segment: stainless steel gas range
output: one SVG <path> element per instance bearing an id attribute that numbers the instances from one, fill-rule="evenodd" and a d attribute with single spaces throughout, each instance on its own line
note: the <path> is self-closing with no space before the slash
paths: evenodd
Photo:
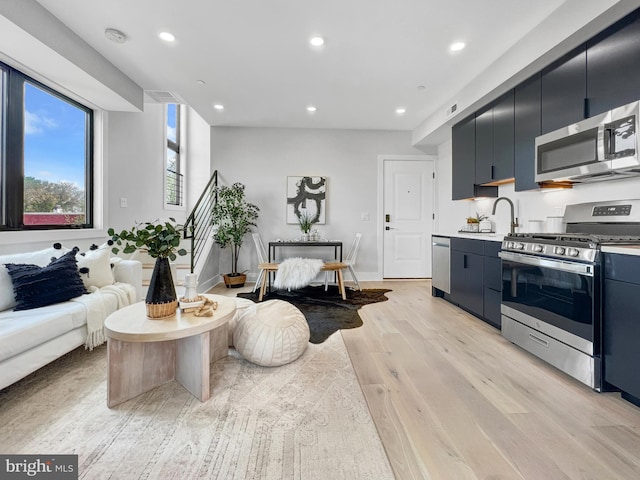
<path id="1" fill-rule="evenodd" d="M 575 204 L 566 206 L 564 218 L 567 233 L 513 233 L 504 238 L 501 250 L 503 287 L 501 308 L 502 336 L 598 391 L 602 390 L 602 309 L 601 300 L 602 274 L 601 246 L 612 244 L 640 244 L 640 199 L 632 200 Z"/>

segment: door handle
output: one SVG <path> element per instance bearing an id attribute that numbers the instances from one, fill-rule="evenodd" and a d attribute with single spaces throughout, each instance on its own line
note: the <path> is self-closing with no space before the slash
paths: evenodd
<path id="1" fill-rule="evenodd" d="M 395 228 L 387 226 L 386 225 L 385 230 L 391 230 L 395 229 Z"/>

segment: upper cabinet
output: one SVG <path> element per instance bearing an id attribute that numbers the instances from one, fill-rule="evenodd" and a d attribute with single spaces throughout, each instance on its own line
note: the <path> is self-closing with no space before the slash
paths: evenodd
<path id="1" fill-rule="evenodd" d="M 514 157 L 515 191 L 535 189 L 539 186 L 535 181 L 535 138 L 541 134 L 541 76 L 539 73 L 516 87 L 514 93 L 514 103 L 515 107 L 514 118 Z"/>
<path id="2" fill-rule="evenodd" d="M 502 181 L 512 179 L 514 175 L 514 92 L 511 90 L 497 101 L 493 108 L 493 160 L 491 176 L 491 181 Z"/>
<path id="3" fill-rule="evenodd" d="M 493 108 L 491 107 L 476 114 L 475 160 L 475 183 L 480 184 L 490 182 L 492 178 L 491 172 L 493 161 Z"/>
<path id="4" fill-rule="evenodd" d="M 635 14 L 627 17 L 587 42 L 586 72 L 587 80 L 588 115 L 592 116 L 640 99 L 640 33 L 640 15 Z"/>
<path id="5" fill-rule="evenodd" d="M 474 195 L 475 171 L 475 116 L 472 116 L 453 126 L 452 131 L 452 199 L 456 200 L 459 199 L 472 198 Z"/>
<path id="6" fill-rule="evenodd" d="M 471 115 L 452 127 L 452 199 L 455 200 L 472 198 L 478 196 L 493 197 L 497 197 L 497 187 L 486 187 L 477 185 L 475 180 L 476 176 L 476 119 L 475 115 Z"/>
<path id="7" fill-rule="evenodd" d="M 515 177 L 515 190 L 520 191 L 538 188 L 535 180 L 535 138 L 539 136 L 609 110 L 640 99 L 640 8 L 556 61 L 512 90 L 453 127 L 453 200 L 480 196 L 479 189 L 484 189 L 483 196 L 497 196 L 497 185 Z M 495 189 L 495 193 L 488 193 L 491 188 Z"/>
<path id="8" fill-rule="evenodd" d="M 579 121 L 585 119 L 585 105 L 587 80 L 586 71 L 586 49 L 584 45 L 566 55 L 542 71 L 541 80 L 541 130 L 542 134 L 550 132 Z"/>
<path id="9" fill-rule="evenodd" d="M 501 183 L 514 177 L 514 98 L 513 91 L 510 91 L 483 111 L 479 112 L 476 117 L 476 184 L 482 184 Z"/>

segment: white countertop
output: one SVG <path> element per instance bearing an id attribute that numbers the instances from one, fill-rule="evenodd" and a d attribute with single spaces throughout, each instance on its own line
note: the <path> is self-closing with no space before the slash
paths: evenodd
<path id="1" fill-rule="evenodd" d="M 508 234 L 504 233 L 471 233 L 465 232 L 445 233 L 439 232 L 437 233 L 432 233 L 433 236 L 439 236 L 451 238 L 453 237 L 458 238 L 465 238 L 481 240 L 493 241 L 502 242 L 503 238 Z"/>
<path id="2" fill-rule="evenodd" d="M 621 245 L 617 246 L 613 245 L 603 245 L 601 249 L 603 253 L 615 253 L 620 254 L 640 256 L 640 246 L 626 245 Z"/>

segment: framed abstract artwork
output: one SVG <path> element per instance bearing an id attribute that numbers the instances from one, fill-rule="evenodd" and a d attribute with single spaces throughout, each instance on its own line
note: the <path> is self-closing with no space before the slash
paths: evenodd
<path id="1" fill-rule="evenodd" d="M 296 176 L 287 176 L 287 209 L 286 214 L 287 224 L 298 224 L 299 217 L 304 213 L 311 217 L 316 224 L 326 224 L 326 177 Z"/>

